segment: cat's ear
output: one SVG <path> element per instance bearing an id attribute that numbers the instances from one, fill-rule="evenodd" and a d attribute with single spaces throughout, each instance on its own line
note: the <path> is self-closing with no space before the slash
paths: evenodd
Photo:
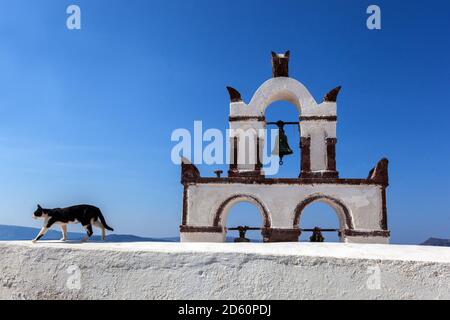
<path id="1" fill-rule="evenodd" d="M 289 50 L 285 52 L 284 56 L 287 58 L 289 58 L 290 54 L 290 50 Z"/>
<path id="2" fill-rule="evenodd" d="M 38 203 L 37 208 L 40 210 L 42 210 L 42 208 Z"/>
<path id="3" fill-rule="evenodd" d="M 273 58 L 276 58 L 277 56 L 277 54 L 276 53 L 272 51 L 271 53 Z"/>

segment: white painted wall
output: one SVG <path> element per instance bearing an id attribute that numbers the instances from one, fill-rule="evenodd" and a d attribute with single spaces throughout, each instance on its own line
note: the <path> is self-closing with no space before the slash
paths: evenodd
<path id="1" fill-rule="evenodd" d="M 210 183 L 192 185 L 188 186 L 188 209 L 187 226 L 212 226 L 216 213 L 223 202 L 236 195 L 249 195 L 257 198 L 269 214 L 272 224 L 272 228 L 283 228 L 288 229 L 292 228 L 297 205 L 305 199 L 316 194 L 323 194 L 333 197 L 346 205 L 353 219 L 355 229 L 366 231 L 380 230 L 380 221 L 382 217 L 382 202 L 381 187 L 377 185 L 318 184 L 311 185 L 307 184 L 303 185 L 277 184 L 273 185 L 257 184 L 241 184 L 237 183 L 227 184 L 215 184 Z M 226 211 L 223 223 L 226 227 Z M 344 217 L 340 216 L 341 222 Z M 245 200 L 241 199 L 233 202 Z"/>
<path id="2" fill-rule="evenodd" d="M 450 299 L 450 248 L 418 246 L 339 244 L 323 243 L 224 244 L 196 243 L 61 243 L 57 242 L 32 244 L 28 242 L 0 242 L 0 299 L 242 299 Z M 79 290 L 67 284 L 73 283 L 74 267 L 80 271 Z M 373 278 L 374 270 L 379 270 L 379 288 Z"/>

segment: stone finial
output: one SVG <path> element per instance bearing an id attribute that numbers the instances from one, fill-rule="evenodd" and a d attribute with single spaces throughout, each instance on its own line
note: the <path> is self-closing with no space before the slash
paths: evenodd
<path id="1" fill-rule="evenodd" d="M 369 173 L 368 179 L 375 181 L 375 182 L 380 183 L 384 185 L 388 185 L 388 163 L 389 163 L 388 159 L 384 158 L 383 157 L 377 164 Z"/>
<path id="2" fill-rule="evenodd" d="M 214 173 L 215 173 L 217 178 L 220 178 L 222 173 L 224 172 L 221 170 L 215 170 Z"/>
<path id="3" fill-rule="evenodd" d="M 225 87 L 227 88 L 230 98 L 230 102 L 232 103 L 236 102 L 240 102 L 242 101 L 241 94 L 235 89 L 229 86 Z"/>
<path id="4" fill-rule="evenodd" d="M 186 180 L 191 180 L 195 179 L 200 178 L 200 173 L 196 166 L 190 162 L 187 158 L 182 157 L 181 160 L 181 176 L 182 182 Z"/>
<path id="5" fill-rule="evenodd" d="M 289 50 L 282 54 L 278 54 L 272 51 L 272 76 L 273 78 L 280 77 L 288 77 L 288 66 L 290 54 Z"/>
<path id="6" fill-rule="evenodd" d="M 326 102 L 336 102 L 337 98 L 338 95 L 341 89 L 341 86 L 339 86 L 333 89 L 328 93 L 324 96 L 323 101 Z"/>

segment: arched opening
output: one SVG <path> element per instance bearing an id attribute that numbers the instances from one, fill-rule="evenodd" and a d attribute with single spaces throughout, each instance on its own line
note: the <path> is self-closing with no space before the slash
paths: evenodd
<path id="1" fill-rule="evenodd" d="M 313 230 L 316 227 L 331 231 L 321 231 L 322 235 L 324 238 L 324 242 L 341 242 L 338 232 L 333 230 L 341 229 L 340 222 L 338 217 L 334 209 L 330 205 L 320 202 L 314 202 L 307 206 L 303 211 L 300 218 L 299 225 L 301 229 Z M 299 242 L 311 242 L 310 238 L 314 231 L 302 231 L 302 232 L 299 238 Z"/>
<path id="2" fill-rule="evenodd" d="M 246 226 L 251 227 L 262 228 L 263 221 L 259 212 L 259 209 L 254 205 L 248 202 L 240 202 L 232 206 L 229 211 L 226 226 L 227 233 L 226 240 L 228 242 L 233 242 L 240 237 L 239 230 L 233 230 L 240 226 L 244 227 Z M 250 242 L 263 242 L 263 238 L 261 230 L 254 230 L 250 229 L 250 230 L 245 231 L 245 238 L 250 240 Z"/>
<path id="3" fill-rule="evenodd" d="M 293 226 L 300 229 L 303 232 L 299 239 L 301 241 L 311 241 L 316 242 L 323 237 L 327 241 L 333 240 L 342 242 L 344 239 L 343 235 L 346 229 L 354 229 L 353 220 L 347 207 L 340 201 L 332 197 L 318 194 L 309 197 L 299 203 L 295 210 L 294 221 Z M 331 223 L 331 225 L 319 225 L 324 223 Z M 316 237 L 310 240 L 311 235 Z M 334 216 L 337 220 L 337 221 L 331 217 Z M 325 233 L 330 233 L 330 235 L 326 235 Z"/>
<path id="4" fill-rule="evenodd" d="M 259 200 L 252 196 L 246 195 L 236 195 L 224 201 L 220 206 L 216 214 L 214 221 L 214 226 L 223 227 L 226 234 L 226 241 L 234 242 L 235 239 L 240 239 L 235 242 L 248 242 L 245 240 L 261 242 L 265 241 L 264 236 L 266 229 L 270 227 L 271 223 L 268 213 L 266 209 Z"/>
<path id="5" fill-rule="evenodd" d="M 281 120 L 285 122 L 297 122 L 296 125 L 284 125 L 284 131 L 287 137 L 288 144 L 293 153 L 294 154 L 283 156 L 283 165 L 279 167 L 279 170 L 272 176 L 275 177 L 279 176 L 282 177 L 293 177 L 297 178 L 299 176 L 300 168 L 300 160 L 301 154 L 299 146 L 300 142 L 300 129 L 298 124 L 299 114 L 296 106 L 290 102 L 284 101 L 275 101 L 266 108 L 265 118 L 267 123 Z M 277 126 L 267 124 L 267 133 L 265 145 L 265 150 L 267 156 L 271 156 L 274 147 L 275 139 L 277 139 L 278 135 L 270 129 L 277 129 Z"/>

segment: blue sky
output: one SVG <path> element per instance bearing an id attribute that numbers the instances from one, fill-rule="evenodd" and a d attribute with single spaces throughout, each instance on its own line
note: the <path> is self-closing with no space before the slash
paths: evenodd
<path id="1" fill-rule="evenodd" d="M 116 232 L 152 236 L 177 236 L 180 222 L 182 189 L 179 180 L 179 167 L 172 164 L 169 153 L 174 145 L 169 138 L 175 128 L 192 129 L 194 120 L 202 120 L 204 128 L 227 129 L 229 101 L 225 86 L 230 85 L 238 89 L 247 102 L 255 91 L 271 75 L 270 52 L 291 50 L 290 75 L 302 82 L 319 101 L 326 92 L 338 85 L 343 86 L 338 102 L 338 131 L 337 164 L 341 177 L 364 178 L 378 160 L 385 156 L 390 160 L 390 186 L 388 190 L 388 215 L 393 243 L 419 243 L 430 236 L 450 238 L 450 170 L 448 166 L 450 155 L 448 120 L 450 116 L 449 90 L 450 80 L 450 3 L 446 1 L 185 1 L 124 1 L 0 0 L 0 224 L 39 226 L 30 216 L 37 202 L 48 208 L 87 202 L 100 206 Z M 305 226 L 331 226 L 337 222 L 331 209 L 315 204 L 305 215 Z M 256 209 L 244 204 L 233 209 L 229 224 L 258 224 L 259 218 Z M 297 115 L 294 106 L 279 101 L 268 108 L 268 119 L 294 120 Z M 371 31 L 366 28 L 366 7 L 371 4 L 380 5 L 382 14 L 382 30 Z M 66 29 L 66 7 L 71 4 L 80 5 L 82 13 L 82 30 Z M 296 176 L 298 172 L 298 150 L 297 154 L 285 160 L 280 176 Z M 199 166 L 203 175 L 210 175 L 217 167 Z M 295 131 L 288 129 L 289 139 L 295 147 L 298 139 Z"/>

